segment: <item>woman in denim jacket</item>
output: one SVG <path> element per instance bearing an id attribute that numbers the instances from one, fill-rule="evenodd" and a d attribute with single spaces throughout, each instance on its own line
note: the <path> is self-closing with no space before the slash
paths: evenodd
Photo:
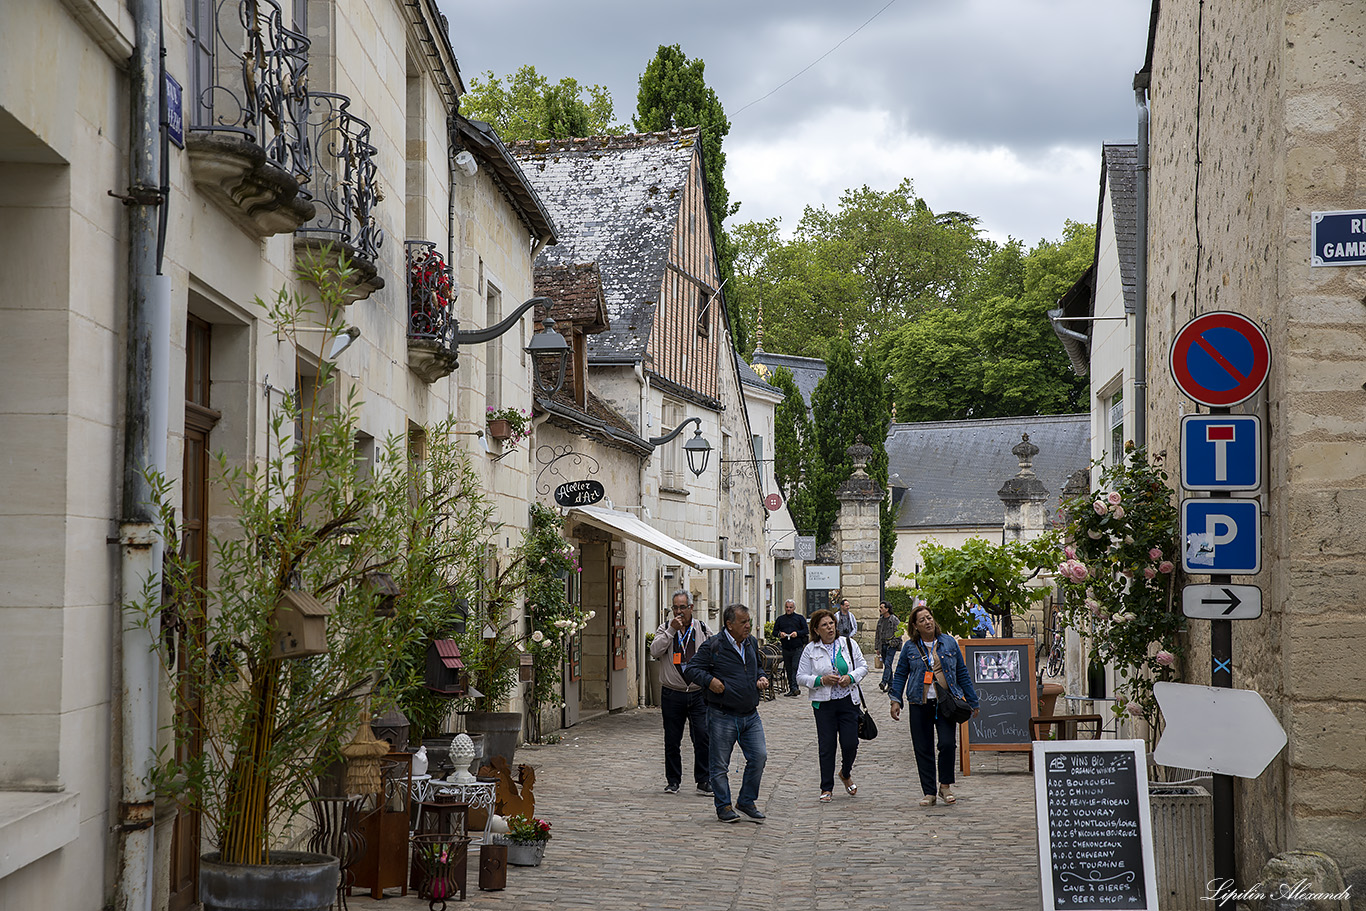
<path id="1" fill-rule="evenodd" d="M 928 606 L 921 605 L 912 610 L 909 620 L 911 638 L 902 647 L 890 688 L 890 713 L 893 720 L 899 720 L 903 700 L 908 702 L 910 727 L 916 761 L 923 793 L 919 806 L 930 807 L 936 803 L 935 748 L 935 732 L 938 731 L 938 797 L 951 806 L 957 799 L 953 792 L 956 724 L 938 714 L 936 696 L 939 688 L 945 686 L 971 706 L 974 718 L 979 712 L 979 699 L 971 680 L 964 657 L 955 639 L 941 631 Z"/>

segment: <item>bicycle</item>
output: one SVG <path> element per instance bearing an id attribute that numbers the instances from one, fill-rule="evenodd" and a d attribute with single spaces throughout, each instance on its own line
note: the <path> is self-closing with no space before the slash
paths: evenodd
<path id="1" fill-rule="evenodd" d="M 1050 642 L 1048 658 L 1045 668 L 1046 675 L 1050 677 L 1057 677 L 1062 675 L 1065 665 L 1065 637 L 1063 628 L 1051 628 L 1052 637 Z"/>

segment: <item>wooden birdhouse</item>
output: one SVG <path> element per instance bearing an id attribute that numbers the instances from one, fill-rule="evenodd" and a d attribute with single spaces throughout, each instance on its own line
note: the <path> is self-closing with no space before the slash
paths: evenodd
<path id="1" fill-rule="evenodd" d="M 284 591 L 279 599 L 273 616 L 274 636 L 275 643 L 270 655 L 274 658 L 296 658 L 327 653 L 326 621 L 331 609 L 309 593 L 294 590 Z"/>
<path id="2" fill-rule="evenodd" d="M 523 653 L 519 655 L 518 678 L 520 682 L 530 682 L 534 680 L 534 656 L 527 653 Z"/>
<path id="3" fill-rule="evenodd" d="M 369 572 L 362 578 L 362 585 L 366 591 L 376 598 L 375 611 L 376 615 L 382 617 L 392 617 L 396 614 L 395 600 L 401 592 L 393 578 L 389 573 L 381 572 Z"/>
<path id="4" fill-rule="evenodd" d="M 427 647 L 424 687 L 434 692 L 453 697 L 466 695 L 467 691 L 466 673 L 459 649 L 454 639 L 433 640 Z"/>

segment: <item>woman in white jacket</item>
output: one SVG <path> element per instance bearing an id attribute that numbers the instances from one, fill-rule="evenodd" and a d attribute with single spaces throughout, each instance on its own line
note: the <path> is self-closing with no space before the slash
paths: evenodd
<path id="1" fill-rule="evenodd" d="M 835 615 L 829 610 L 821 609 L 814 612 L 809 621 L 810 639 L 801 656 L 796 676 L 799 685 L 809 688 L 816 722 L 821 780 L 819 801 L 828 803 L 832 798 L 836 743 L 838 738 L 841 757 L 840 778 L 849 796 L 857 795 L 857 787 L 850 778 L 858 747 L 859 695 L 857 685 L 867 673 L 868 667 L 859 647 L 851 638 L 837 636 Z"/>

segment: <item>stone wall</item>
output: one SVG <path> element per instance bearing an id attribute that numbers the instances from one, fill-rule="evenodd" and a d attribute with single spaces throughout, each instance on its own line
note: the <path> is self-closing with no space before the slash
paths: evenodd
<path id="1" fill-rule="evenodd" d="M 1264 617 L 1234 624 L 1234 686 L 1258 690 L 1267 698 L 1289 734 L 1289 746 L 1259 779 L 1237 782 L 1240 872 L 1252 876 L 1270 854 L 1290 848 L 1325 851 L 1366 894 L 1366 757 L 1360 734 L 1366 726 L 1366 679 L 1358 656 L 1366 638 L 1366 544 L 1360 532 L 1366 504 L 1365 393 L 1360 382 L 1366 375 L 1366 269 L 1309 267 L 1310 212 L 1360 206 L 1364 189 L 1359 176 L 1366 108 L 1366 73 L 1359 66 L 1366 16 L 1359 4 L 1297 0 L 1254 5 L 1230 0 L 1163 4 L 1157 27 L 1152 85 L 1151 228 L 1148 304 L 1149 441 L 1176 466 L 1179 416 L 1196 408 L 1174 388 L 1166 360 L 1173 333 L 1196 314 L 1222 309 L 1238 311 L 1261 323 L 1272 345 L 1272 371 L 1263 393 L 1236 409 L 1262 415 L 1268 440 L 1264 507 L 1263 573 L 1249 581 L 1264 589 Z M 1208 623 L 1192 622 L 1189 682 L 1209 682 Z"/>

